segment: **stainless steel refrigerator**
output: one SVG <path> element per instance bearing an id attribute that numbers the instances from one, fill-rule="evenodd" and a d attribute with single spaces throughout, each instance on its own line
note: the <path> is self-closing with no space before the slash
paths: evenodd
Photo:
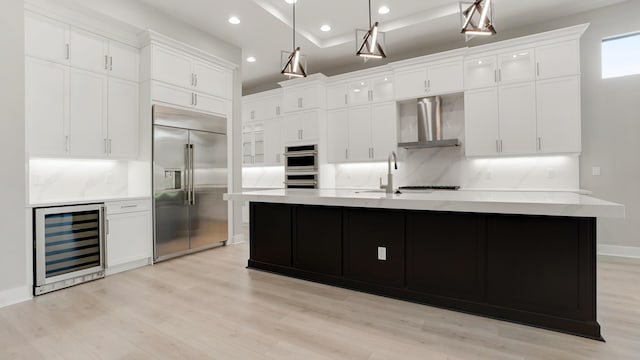
<path id="1" fill-rule="evenodd" d="M 155 262 L 226 244 L 228 237 L 228 204 L 222 197 L 227 191 L 227 155 L 226 118 L 153 105 L 153 177 L 154 199 L 154 258 Z"/>

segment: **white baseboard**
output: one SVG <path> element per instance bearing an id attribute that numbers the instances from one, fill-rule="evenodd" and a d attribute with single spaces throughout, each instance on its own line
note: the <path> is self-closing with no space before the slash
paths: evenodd
<path id="1" fill-rule="evenodd" d="M 598 245 L 597 250 L 598 255 L 631 258 L 640 258 L 640 247 L 634 247 L 611 245 Z"/>
<path id="2" fill-rule="evenodd" d="M 105 275 L 108 276 L 127 271 L 146 266 L 152 264 L 151 258 L 148 258 L 129 262 L 115 266 L 109 266 L 105 271 Z"/>
<path id="3" fill-rule="evenodd" d="M 0 308 L 4 307 L 25 301 L 32 299 L 32 290 L 30 286 L 24 286 L 16 288 L 0 291 Z"/>

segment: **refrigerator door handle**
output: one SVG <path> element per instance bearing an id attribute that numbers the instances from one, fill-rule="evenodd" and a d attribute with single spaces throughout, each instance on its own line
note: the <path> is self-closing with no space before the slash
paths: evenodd
<path id="1" fill-rule="evenodd" d="M 185 161 L 184 182 L 183 189 L 185 189 L 185 205 L 190 205 L 191 203 L 191 189 L 190 182 L 191 184 L 189 168 L 190 170 L 190 151 L 189 144 L 185 144 Z"/>
<path id="2" fill-rule="evenodd" d="M 194 173 L 194 148 L 193 144 L 190 144 L 190 169 L 191 175 L 190 173 L 191 201 L 191 205 L 195 205 L 196 198 L 195 197 Z"/>

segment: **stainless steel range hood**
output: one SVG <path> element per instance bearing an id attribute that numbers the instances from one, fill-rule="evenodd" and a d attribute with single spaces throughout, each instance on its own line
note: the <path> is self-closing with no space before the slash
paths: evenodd
<path id="1" fill-rule="evenodd" d="M 418 138 L 418 142 L 409 142 L 399 143 L 398 146 L 408 149 L 419 148 L 448 147 L 461 145 L 459 139 L 443 139 L 442 114 L 441 108 L 442 100 L 440 96 L 435 96 L 418 99 L 417 104 Z"/>

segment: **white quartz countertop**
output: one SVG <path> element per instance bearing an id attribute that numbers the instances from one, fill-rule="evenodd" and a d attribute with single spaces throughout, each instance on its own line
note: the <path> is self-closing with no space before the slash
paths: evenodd
<path id="1" fill-rule="evenodd" d="M 585 217 L 598 217 L 625 218 L 625 209 L 623 205 L 572 192 L 482 191 L 463 191 L 404 192 L 400 194 L 389 194 L 379 191 L 366 190 L 298 189 L 274 189 L 224 194 L 224 200 L 296 204 L 376 208 L 443 211 L 464 212 L 516 214 Z"/>
<path id="2" fill-rule="evenodd" d="M 59 199 L 48 201 L 39 201 L 31 203 L 26 206 L 28 208 L 46 207 L 59 206 L 74 205 L 78 204 L 101 203 L 105 202 L 126 201 L 147 200 L 151 200 L 151 196 L 115 196 L 113 197 L 92 197 L 69 199 Z"/>

